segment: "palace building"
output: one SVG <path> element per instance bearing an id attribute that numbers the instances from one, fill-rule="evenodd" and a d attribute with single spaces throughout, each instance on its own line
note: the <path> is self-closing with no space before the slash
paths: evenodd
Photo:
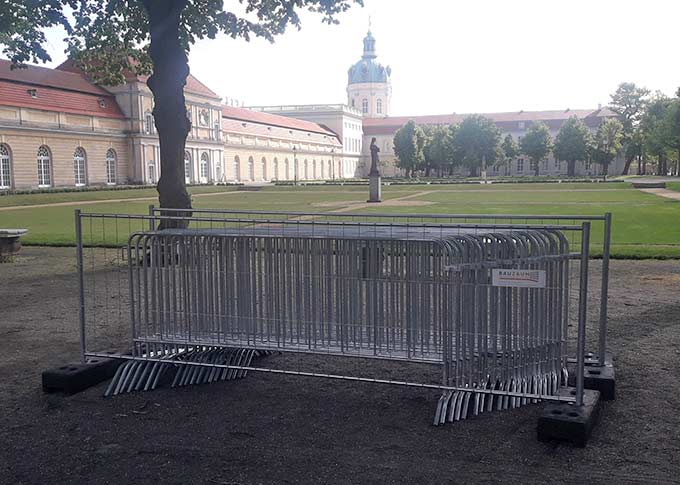
<path id="1" fill-rule="evenodd" d="M 219 96 L 193 76 L 188 77 L 185 89 L 187 115 L 193 124 L 187 140 L 184 163 L 186 182 L 193 184 L 228 183 L 256 183 L 285 180 L 295 181 L 343 179 L 366 176 L 370 162 L 369 145 L 373 136 L 381 149 L 381 172 L 387 176 L 400 176 L 391 142 L 397 130 L 409 120 L 428 125 L 459 123 L 467 115 L 449 114 L 426 116 L 391 116 L 391 68 L 378 62 L 375 39 L 370 30 L 363 41 L 363 56 L 348 69 L 347 104 L 289 105 L 244 108 L 225 105 Z M 144 76 L 129 76 L 121 87 L 95 85 L 69 61 L 53 69 L 35 66 L 12 70 L 9 61 L 0 60 L 0 190 L 98 186 L 125 184 L 155 184 L 160 176 L 159 144 L 153 118 L 153 97 Z M 614 115 L 608 109 L 590 109 L 483 114 L 495 121 L 504 134 L 509 133 L 518 140 L 531 124 L 539 121 L 547 124 L 553 137 L 568 118 L 578 116 L 594 132 L 603 119 Z M 491 175 L 532 175 L 529 164 L 520 156 L 507 167 L 488 170 Z M 541 174 L 566 174 L 566 165 L 549 158 L 541 162 Z M 577 166 L 578 175 L 595 175 L 599 168 L 582 163 Z M 622 162 L 618 160 L 609 167 L 612 174 L 622 172 Z"/>

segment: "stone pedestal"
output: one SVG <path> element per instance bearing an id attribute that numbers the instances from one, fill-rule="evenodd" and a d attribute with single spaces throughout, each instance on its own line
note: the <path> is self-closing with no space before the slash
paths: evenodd
<path id="1" fill-rule="evenodd" d="M 12 261 L 14 256 L 18 253 L 21 247 L 20 237 L 28 231 L 24 229 L 0 229 L 0 263 Z"/>
<path id="2" fill-rule="evenodd" d="M 373 203 L 377 203 L 381 202 L 381 179 L 380 175 L 369 175 L 369 198 L 366 202 Z"/>

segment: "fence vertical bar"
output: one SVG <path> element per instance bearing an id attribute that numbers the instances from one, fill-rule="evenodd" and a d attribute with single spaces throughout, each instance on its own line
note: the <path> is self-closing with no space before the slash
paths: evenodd
<path id="1" fill-rule="evenodd" d="M 149 230 L 152 231 L 154 230 L 155 226 L 154 222 L 155 208 L 154 204 L 150 204 L 148 207 L 149 223 Z"/>
<path id="2" fill-rule="evenodd" d="M 75 213 L 75 229 L 77 257 L 77 266 L 79 286 L 79 308 L 80 340 L 81 362 L 85 363 L 86 342 L 85 339 L 85 306 L 84 283 L 84 271 L 83 250 L 82 231 L 81 210 L 76 208 Z"/>
<path id="3" fill-rule="evenodd" d="M 591 222 L 582 222 L 580 270 L 579 301 L 578 324 L 577 346 L 576 393 L 576 406 L 583 406 L 584 382 L 585 350 L 586 331 L 587 309 L 588 274 L 590 235 Z"/>
<path id="4" fill-rule="evenodd" d="M 612 214 L 608 211 L 604 216 L 604 236 L 603 245 L 601 287 L 600 315 L 599 328 L 598 362 L 600 366 L 604 366 L 606 358 L 606 341 L 608 313 L 608 291 L 609 269 L 610 250 L 611 240 L 611 232 Z"/>

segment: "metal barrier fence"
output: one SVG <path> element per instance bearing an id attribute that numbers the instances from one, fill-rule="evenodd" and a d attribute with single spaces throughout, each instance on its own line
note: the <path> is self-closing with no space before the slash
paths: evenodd
<path id="1" fill-rule="evenodd" d="M 513 407 L 539 399 L 582 403 L 590 229 L 589 220 L 577 225 L 522 224 L 400 223 L 312 220 L 299 215 L 267 218 L 265 212 L 251 218 L 221 213 L 218 218 L 194 214 L 191 218 L 157 215 L 84 214 L 76 211 L 76 231 L 81 292 L 81 347 L 83 358 L 111 356 L 131 361 L 120 368 L 107 393 L 154 388 L 167 369 L 175 369 L 173 383 L 178 385 L 241 377 L 247 370 L 411 386 L 442 390 L 435 422 L 464 419 L 467 414 Z M 419 378 L 365 377 L 360 374 L 372 365 L 334 373 L 253 365 L 255 355 L 270 351 L 349 357 L 366 361 L 394 361 L 440 367 L 440 384 Z M 576 396 L 556 396 L 557 386 L 565 384 L 567 339 L 572 307 L 577 307 Z M 495 281 L 502 270 L 522 270 L 532 281 L 508 287 Z M 191 229 L 153 230 L 159 222 L 189 222 Z M 579 234 L 580 250 L 571 254 L 567 234 Z M 580 258 L 578 282 L 568 260 Z M 569 288 L 578 287 L 577 299 Z"/>
<path id="2" fill-rule="evenodd" d="M 223 218 L 243 220 L 262 219 L 287 220 L 304 219 L 316 221 L 379 222 L 386 224 L 429 224 L 452 223 L 479 224 L 547 225 L 551 224 L 556 225 L 591 223 L 591 236 L 594 229 L 601 230 L 601 275 L 599 283 L 600 290 L 597 344 L 596 352 L 588 352 L 589 362 L 594 365 L 604 365 L 606 357 L 608 309 L 609 267 L 611 248 L 612 214 L 608 212 L 601 215 L 560 215 L 538 214 L 434 214 L 365 213 L 312 212 L 298 211 L 272 211 L 215 209 L 192 209 L 193 213 L 217 223 Z M 161 209 L 150 204 L 148 212 L 150 216 L 169 215 L 178 215 L 181 211 L 170 209 Z M 572 246 L 579 245 L 579 240 L 571 240 Z M 597 223 L 602 227 L 596 228 Z M 591 248 L 595 246 L 591 241 Z"/>

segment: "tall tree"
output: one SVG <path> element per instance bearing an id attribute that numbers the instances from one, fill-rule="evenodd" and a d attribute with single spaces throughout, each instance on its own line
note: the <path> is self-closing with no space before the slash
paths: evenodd
<path id="1" fill-rule="evenodd" d="M 507 134 L 504 138 L 501 144 L 501 156 L 497 159 L 496 163 L 496 167 L 505 167 L 506 175 L 509 175 L 509 171 L 510 165 L 515 158 L 520 154 L 519 146 L 514 139 L 511 134 Z"/>
<path id="2" fill-rule="evenodd" d="M 533 167 L 535 176 L 539 176 L 540 172 L 540 161 L 546 158 L 552 150 L 552 139 L 548 128 L 543 122 L 536 122 L 531 125 L 522 138 L 520 142 L 520 146 L 521 152 L 529 158 Z"/>
<path id="3" fill-rule="evenodd" d="M 0 43 L 3 53 L 17 65 L 30 61 L 45 62 L 50 60 L 46 45 L 45 29 L 59 25 L 65 29 L 68 52 L 78 66 L 91 76 L 94 81 L 108 86 L 124 83 L 126 74 L 152 74 L 147 83 L 154 96 L 154 116 L 160 144 L 161 176 L 157 186 L 161 208 L 191 209 L 191 201 L 185 187 L 183 167 L 183 153 L 191 122 L 187 119 L 183 89 L 189 72 L 187 56 L 190 46 L 200 39 L 213 38 L 219 33 L 248 40 L 254 35 L 271 41 L 289 25 L 300 27 L 299 10 L 305 9 L 322 14 L 322 22 L 337 23 L 336 16 L 355 3 L 362 4 L 362 0 L 244 0 L 235 4 L 235 11 L 225 11 L 223 0 L 5 0 L 0 6 Z"/>
<path id="4" fill-rule="evenodd" d="M 460 163 L 468 168 L 472 176 L 478 175 L 480 169 L 484 170 L 486 166 L 493 165 L 501 154 L 500 145 L 501 134 L 497 126 L 492 120 L 481 115 L 472 115 L 465 118 L 456 131 L 453 141 L 454 156 Z"/>
<path id="5" fill-rule="evenodd" d="M 592 142 L 592 137 L 586 125 L 576 116 L 573 116 L 563 124 L 555 138 L 553 152 L 554 155 L 557 160 L 562 160 L 567 162 L 568 176 L 573 177 L 575 174 L 575 166 L 577 161 L 583 161 L 587 160 L 589 147 Z"/>
<path id="6" fill-rule="evenodd" d="M 646 88 L 637 86 L 633 83 L 624 82 L 620 84 L 612 95 L 609 107 L 612 111 L 618 115 L 623 127 L 623 143 L 625 147 L 625 162 L 623 174 L 628 174 L 631 162 L 635 159 L 640 150 L 639 144 L 636 144 L 640 137 L 637 133 L 639 124 L 643 116 L 650 91 Z"/>
<path id="7" fill-rule="evenodd" d="M 595 136 L 595 141 L 594 158 L 602 167 L 603 175 L 606 177 L 609 165 L 614 158 L 619 154 L 622 148 L 623 132 L 623 127 L 621 122 L 616 119 L 605 119 L 599 126 Z"/>
<path id="8" fill-rule="evenodd" d="M 652 156 L 656 159 L 657 171 L 657 175 L 665 175 L 667 171 L 668 146 L 665 142 L 665 133 L 663 121 L 665 117 L 671 101 L 664 94 L 657 91 L 652 97 L 647 104 L 645 111 L 639 125 L 643 134 L 643 143 L 645 154 Z"/>
<path id="9" fill-rule="evenodd" d="M 423 167 L 425 161 L 424 150 L 426 137 L 421 127 L 417 126 L 413 120 L 410 120 L 395 133 L 394 140 L 394 152 L 397 158 L 397 166 L 406 172 L 407 177 L 411 177 L 415 171 Z"/>
<path id="10" fill-rule="evenodd" d="M 426 145 L 424 149 L 425 163 L 427 168 L 436 170 L 440 177 L 445 173 L 449 173 L 456 163 L 453 150 L 453 139 L 455 135 L 456 125 L 446 125 L 444 126 L 438 126 L 428 127 L 429 135 L 426 140 Z M 422 131 L 426 131 L 425 126 Z"/>
<path id="11" fill-rule="evenodd" d="M 680 175 L 680 98 L 674 98 L 667 107 L 661 121 L 662 139 L 664 144 L 670 149 L 674 150 L 677 158 L 674 173 L 676 175 Z"/>

